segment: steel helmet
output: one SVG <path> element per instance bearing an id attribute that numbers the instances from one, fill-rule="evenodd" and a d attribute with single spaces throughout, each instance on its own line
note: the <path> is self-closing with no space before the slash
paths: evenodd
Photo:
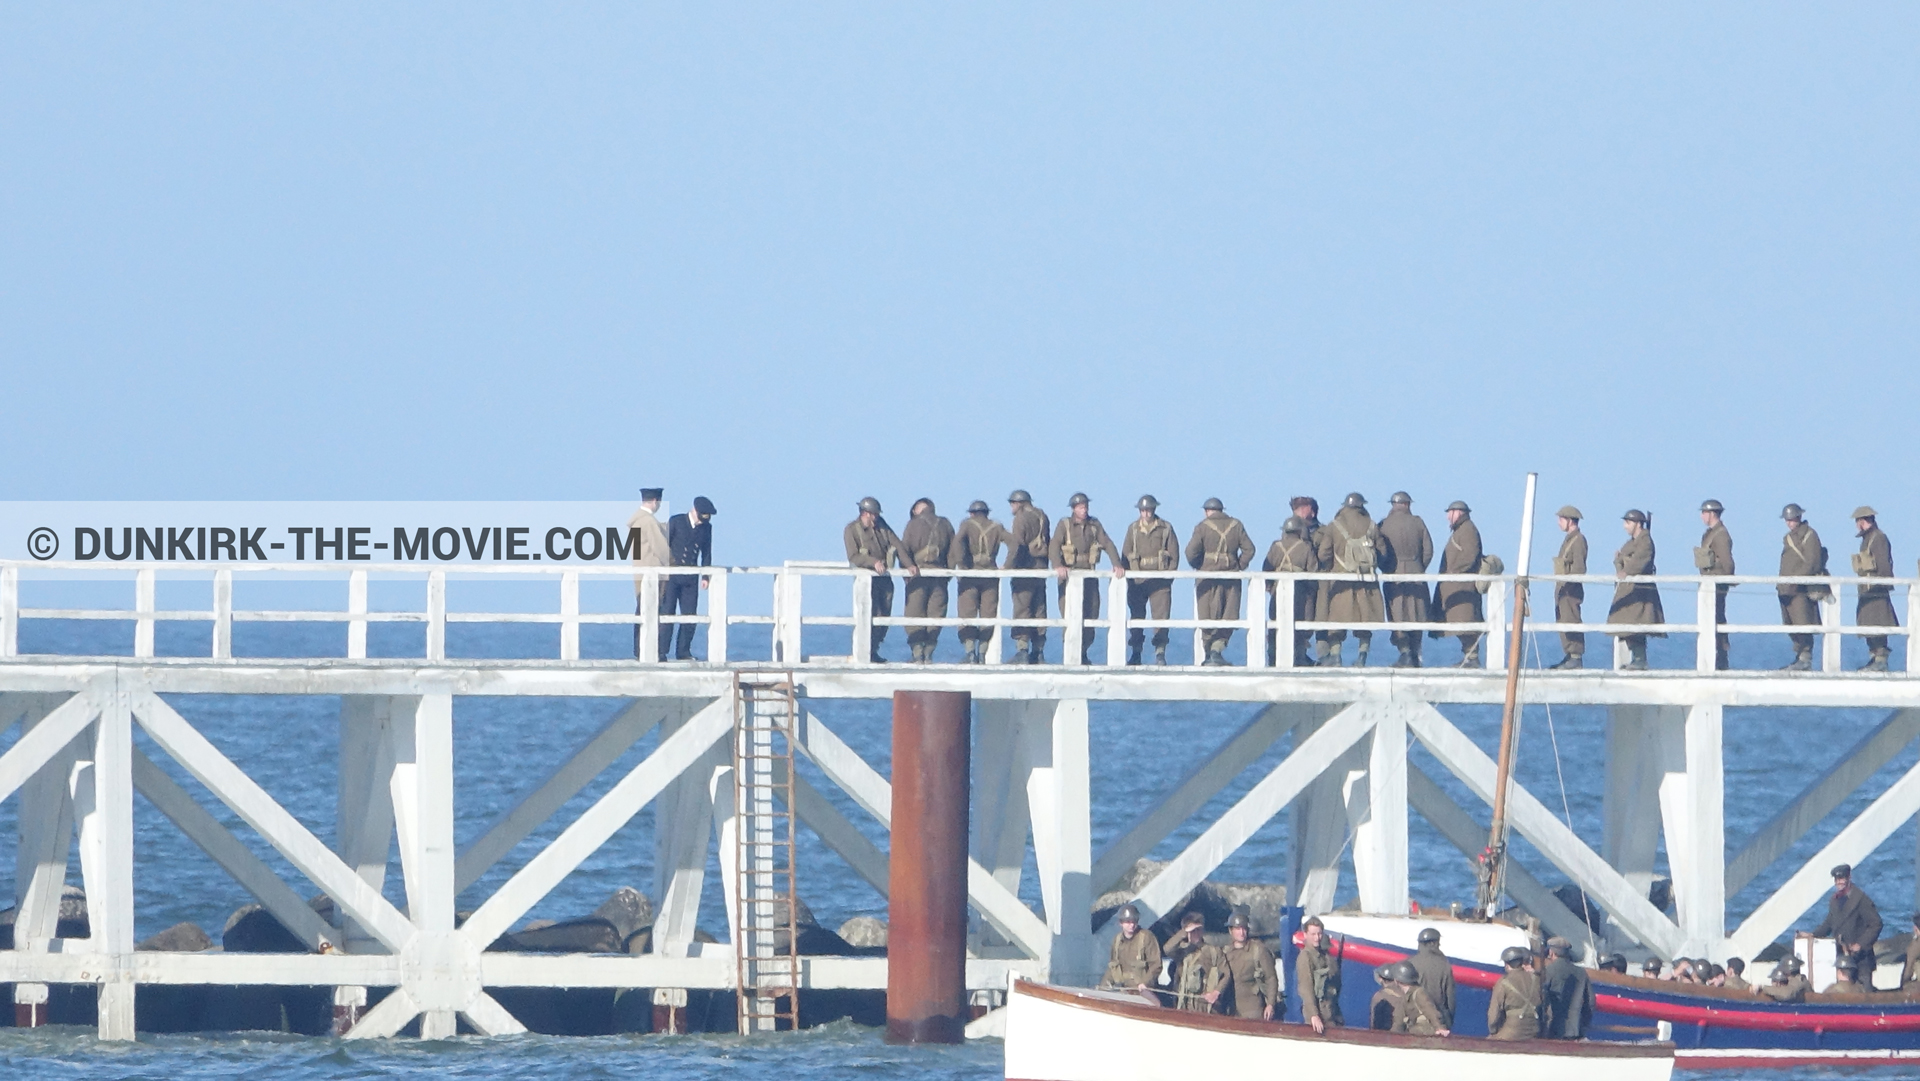
<path id="1" fill-rule="evenodd" d="M 1357 492 L 1351 492 L 1344 498 L 1343 505 L 1347 507 L 1359 509 L 1364 509 L 1366 505 L 1366 501 L 1363 495 Z"/>
<path id="2" fill-rule="evenodd" d="M 1008 498 L 1010 503 L 1031 503 L 1031 498 L 1028 492 L 1023 489 L 1014 489 Z"/>
<path id="3" fill-rule="evenodd" d="M 861 499 L 858 505 L 858 509 L 864 513 L 868 512 L 876 514 L 882 513 L 882 508 L 880 502 L 876 499 L 870 496 Z"/>
<path id="4" fill-rule="evenodd" d="M 1075 507 L 1083 505 L 1087 505 L 1090 501 L 1087 495 L 1081 492 L 1076 492 L 1068 499 L 1069 507 Z"/>
<path id="5" fill-rule="evenodd" d="M 1405 505 L 1410 506 L 1412 502 L 1410 495 L 1404 491 L 1395 491 L 1390 498 L 1390 505 Z"/>
<path id="6" fill-rule="evenodd" d="M 968 510 L 970 514 L 986 514 L 990 512 L 989 504 L 982 500 L 975 500 L 969 505 Z"/>
<path id="7" fill-rule="evenodd" d="M 1230 929 L 1237 927 L 1250 928 L 1250 922 L 1245 914 L 1236 911 L 1230 914 L 1226 922 L 1226 926 Z"/>
<path id="8" fill-rule="evenodd" d="M 1306 530 L 1306 522 L 1297 516 L 1290 516 L 1283 524 L 1283 533 L 1304 535 Z"/>
<path id="9" fill-rule="evenodd" d="M 1139 922 L 1139 910 L 1135 904 L 1129 903 L 1121 906 L 1116 913 L 1116 920 L 1123 922 Z"/>
<path id="10" fill-rule="evenodd" d="M 1210 497 L 1203 503 L 1203 510 L 1208 511 L 1224 511 L 1224 505 L 1220 499 L 1216 497 Z"/>
<path id="11" fill-rule="evenodd" d="M 1377 982 L 1384 985 L 1393 982 L 1393 963 L 1384 963 L 1376 967 L 1373 974 Z"/>
<path id="12" fill-rule="evenodd" d="M 1783 520 L 1794 521 L 1801 521 L 1804 517 L 1804 509 L 1796 503 L 1789 503 L 1783 509 L 1780 516 Z"/>
<path id="13" fill-rule="evenodd" d="M 1525 963 L 1532 955 L 1530 950 L 1525 947 L 1517 946 L 1510 946 L 1502 951 L 1500 956 L 1503 964 L 1509 967 L 1514 967 Z"/>
<path id="14" fill-rule="evenodd" d="M 1723 513 L 1724 507 L 1720 501 L 1713 499 L 1707 499 L 1701 505 L 1700 509 L 1702 512 Z"/>
<path id="15" fill-rule="evenodd" d="M 1395 982 L 1408 985 L 1417 984 L 1420 978 L 1417 968 L 1408 960 L 1402 960 L 1392 966 L 1392 975 Z"/>
<path id="16" fill-rule="evenodd" d="M 1156 510 L 1159 504 L 1156 498 L 1150 494 L 1141 496 L 1136 505 L 1136 509 L 1147 510 L 1151 511 Z"/>
<path id="17" fill-rule="evenodd" d="M 1441 938 L 1440 932 L 1436 929 L 1431 927 L 1426 927 L 1421 930 L 1417 937 L 1417 942 L 1422 945 L 1431 944 L 1437 944 Z"/>

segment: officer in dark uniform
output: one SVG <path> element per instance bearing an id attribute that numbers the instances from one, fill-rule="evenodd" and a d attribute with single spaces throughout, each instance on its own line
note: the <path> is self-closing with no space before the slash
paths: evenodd
<path id="1" fill-rule="evenodd" d="M 676 575 L 668 577 L 662 591 L 660 607 L 659 654 L 664 661 L 670 639 L 676 643 L 674 660 L 693 660 L 691 649 L 697 626 L 687 623 L 673 624 L 665 621 L 669 615 L 694 616 L 698 614 L 699 590 L 708 586 L 707 578 L 699 575 Z M 668 522 L 668 543 L 669 565 L 697 567 L 711 566 L 712 532 L 710 520 L 716 512 L 713 504 L 705 495 L 694 499 L 694 508 L 686 514 L 673 516 Z"/>
<path id="2" fill-rule="evenodd" d="M 1547 940 L 1549 958 L 1543 974 L 1543 993 L 1545 1009 L 1544 1034 L 1547 1038 L 1577 1040 L 1583 1037 L 1592 1020 L 1597 999 L 1584 969 L 1570 960 L 1571 943 L 1563 937 L 1555 936 Z"/>
<path id="3" fill-rule="evenodd" d="M 1875 943 L 1882 930 L 1882 921 L 1874 903 L 1862 889 L 1851 881 L 1851 866 L 1843 863 L 1833 867 L 1834 890 L 1826 917 L 1814 930 L 1802 936 L 1816 938 L 1831 936 L 1835 939 L 1837 953 L 1850 956 L 1856 961 L 1862 982 L 1871 984 L 1875 961 Z"/>

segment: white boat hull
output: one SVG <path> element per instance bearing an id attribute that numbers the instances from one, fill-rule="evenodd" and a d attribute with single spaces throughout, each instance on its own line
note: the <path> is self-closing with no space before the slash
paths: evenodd
<path id="1" fill-rule="evenodd" d="M 1155 1008 L 1121 996 L 1066 990 L 1019 982 L 1010 990 L 1006 1022 L 1006 1078 L 1010 1081 L 1191 1081 L 1196 1077 L 1415 1077 L 1429 1081 L 1668 1081 L 1674 1065 L 1673 1048 L 1543 1041 L 1496 1043 L 1478 1039 L 1396 1036 L 1346 1028 L 1321 1037 L 1305 1026 L 1242 1022 Z"/>

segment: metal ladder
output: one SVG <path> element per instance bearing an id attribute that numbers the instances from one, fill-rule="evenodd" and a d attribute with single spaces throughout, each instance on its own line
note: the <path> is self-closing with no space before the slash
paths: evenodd
<path id="1" fill-rule="evenodd" d="M 796 939 L 795 822 L 792 785 L 798 705 L 791 675 L 779 682 L 747 682 L 734 674 L 734 766 L 736 951 L 739 1031 L 744 1034 L 797 1028 L 800 964 Z"/>

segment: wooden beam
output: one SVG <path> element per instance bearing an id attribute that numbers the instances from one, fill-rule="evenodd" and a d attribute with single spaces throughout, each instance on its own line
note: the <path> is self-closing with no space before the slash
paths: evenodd
<path id="1" fill-rule="evenodd" d="M 396 987 L 390 994 L 362 1015 L 360 1019 L 346 1034 L 344 1038 L 349 1040 L 386 1038 L 395 1035 L 420 1012 L 412 999 L 403 988 Z"/>
<path id="2" fill-rule="evenodd" d="M 83 692 L 74 695 L 43 718 L 15 742 L 0 758 L 0 801 L 10 797 L 80 733 L 100 711 L 100 703 L 92 694 Z"/>

